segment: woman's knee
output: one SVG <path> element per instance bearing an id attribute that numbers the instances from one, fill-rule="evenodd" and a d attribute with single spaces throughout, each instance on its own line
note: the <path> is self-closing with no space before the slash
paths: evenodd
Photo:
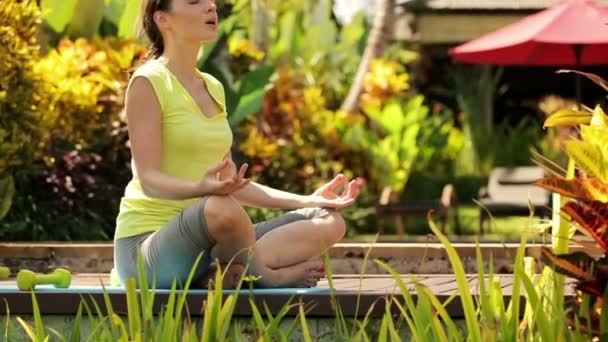
<path id="1" fill-rule="evenodd" d="M 320 220 L 322 225 L 326 227 L 328 243 L 333 244 L 341 240 L 345 236 L 346 230 L 346 223 L 343 217 L 338 211 L 334 210 L 329 210 L 328 214 L 321 218 L 317 218 L 316 220 Z"/>
<path id="2" fill-rule="evenodd" d="M 213 195 L 208 197 L 204 206 L 202 215 L 203 215 L 210 234 L 215 237 L 218 234 L 232 234 L 247 230 L 251 230 L 249 219 L 245 211 L 237 200 L 230 196 L 219 196 Z"/>

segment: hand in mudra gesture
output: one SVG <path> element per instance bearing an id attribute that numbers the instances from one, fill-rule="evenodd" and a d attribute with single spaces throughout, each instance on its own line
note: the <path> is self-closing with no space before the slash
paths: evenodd
<path id="1" fill-rule="evenodd" d="M 357 197 L 359 196 L 361 187 L 366 183 L 363 179 L 359 178 L 354 179 L 349 182 L 347 178 L 341 174 L 338 174 L 334 179 L 320 187 L 311 195 L 312 201 L 316 206 L 338 209 L 344 208 L 353 204 Z M 338 189 L 342 188 L 342 192 L 338 193 Z"/>
<path id="2" fill-rule="evenodd" d="M 251 181 L 244 177 L 248 166 L 247 164 L 243 164 L 238 171 L 236 166 L 231 158 L 226 158 L 219 164 L 207 170 L 207 171 L 200 182 L 200 186 L 204 194 L 217 195 L 227 195 L 246 186 Z"/>

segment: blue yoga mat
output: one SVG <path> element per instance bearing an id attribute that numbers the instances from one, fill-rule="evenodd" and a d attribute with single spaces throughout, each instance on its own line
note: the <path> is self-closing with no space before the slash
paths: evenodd
<path id="1" fill-rule="evenodd" d="M 100 286 L 84 286 L 74 285 L 64 289 L 59 289 L 49 285 L 40 285 L 35 288 L 35 293 L 86 293 L 101 294 L 105 290 Z M 323 293 L 329 292 L 329 288 L 325 287 L 317 287 L 313 288 L 284 288 L 262 289 L 253 289 L 253 294 L 281 294 L 285 295 L 298 294 Z M 0 285 L 0 294 L 5 293 L 26 292 L 20 291 L 16 285 Z M 124 287 L 110 286 L 106 286 L 105 289 L 106 293 L 111 294 L 124 294 L 126 291 Z M 210 291 L 206 289 L 188 289 L 189 294 L 206 294 Z M 155 294 L 169 294 L 171 290 L 167 289 L 156 289 Z M 245 294 L 249 293 L 250 289 L 248 288 L 241 288 L 240 293 Z M 223 290 L 224 293 L 232 293 L 237 292 L 234 290 Z M 181 293 L 181 290 L 177 290 L 177 293 Z"/>

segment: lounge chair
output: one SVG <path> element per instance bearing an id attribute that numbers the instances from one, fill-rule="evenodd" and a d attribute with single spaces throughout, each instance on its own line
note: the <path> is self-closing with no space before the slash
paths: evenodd
<path id="1" fill-rule="evenodd" d="M 379 203 L 376 208 L 379 233 L 384 235 L 386 221 L 392 217 L 394 220 L 396 231 L 399 237 L 404 237 L 406 230 L 403 221 L 404 217 L 409 216 L 419 216 L 426 217 L 427 213 L 433 209 L 435 217 L 439 219 L 439 227 L 443 232 L 449 215 L 453 210 L 454 228 L 456 232 L 460 232 L 460 224 L 458 216 L 458 202 L 455 190 L 453 184 L 448 184 L 443 187 L 441 198 L 436 200 L 409 200 L 396 203 L 390 203 L 391 191 L 389 187 L 384 188 L 380 197 Z"/>
<path id="2" fill-rule="evenodd" d="M 534 185 L 534 182 L 545 176 L 542 168 L 534 166 L 524 166 L 522 167 L 498 167 L 493 169 L 489 177 L 488 186 L 480 189 L 479 194 L 479 200 L 483 206 L 479 212 L 479 229 L 480 233 L 484 232 L 485 223 L 489 217 L 488 210 L 493 217 L 501 216 L 528 216 L 530 212 L 528 201 L 532 203 L 535 209 L 535 215 L 540 216 L 549 216 L 551 211 L 550 202 L 550 192 Z"/>

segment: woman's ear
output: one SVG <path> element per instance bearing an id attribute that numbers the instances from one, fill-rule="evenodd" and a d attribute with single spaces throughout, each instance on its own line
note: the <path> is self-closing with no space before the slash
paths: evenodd
<path id="1" fill-rule="evenodd" d="M 160 29 L 167 29 L 168 27 L 168 20 L 167 13 L 166 13 L 162 11 L 156 11 L 153 15 L 153 19 L 156 24 L 159 28 Z"/>

